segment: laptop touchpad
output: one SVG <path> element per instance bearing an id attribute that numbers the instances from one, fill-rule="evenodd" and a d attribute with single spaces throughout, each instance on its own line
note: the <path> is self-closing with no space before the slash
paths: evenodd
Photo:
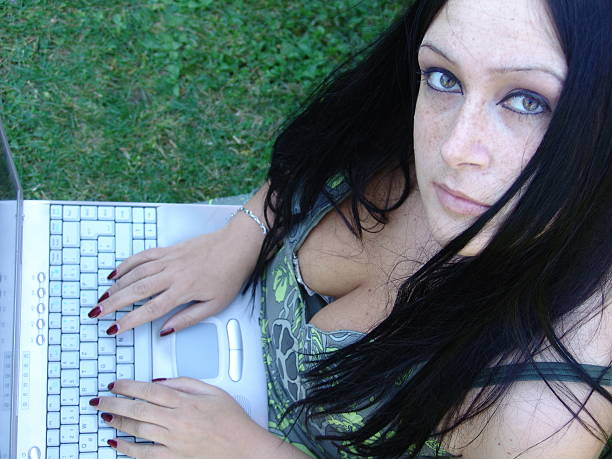
<path id="1" fill-rule="evenodd" d="M 217 326 L 212 323 L 202 322 L 198 324 L 177 332 L 176 337 L 176 357 L 178 376 L 185 376 L 200 379 L 212 379 L 217 377 L 219 372 L 219 355 Z"/>

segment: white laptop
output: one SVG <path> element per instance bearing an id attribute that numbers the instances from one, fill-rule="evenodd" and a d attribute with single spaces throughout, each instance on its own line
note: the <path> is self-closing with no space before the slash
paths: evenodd
<path id="1" fill-rule="evenodd" d="M 164 317 L 112 338 L 104 333 L 114 318 L 90 319 L 87 314 L 110 284 L 106 277 L 118 263 L 132 254 L 150 247 L 171 245 L 185 239 L 221 228 L 236 207 L 192 204 L 166 204 L 98 202 L 38 201 L 24 200 L 5 135 L 0 124 L 0 367 L 2 371 L 0 397 L 0 458 L 114 458 L 117 453 L 105 443 L 108 438 L 128 435 L 110 428 L 88 404 L 88 400 L 99 395 L 110 395 L 105 386 L 116 379 L 127 378 L 145 381 L 160 377 L 190 376 L 218 386 L 229 392 L 258 424 L 267 427 L 267 397 L 258 320 L 259 297 L 252 304 L 250 295 L 240 296 L 223 312 L 192 327 L 164 337 L 158 337 Z M 125 314 L 137 304 L 115 314 Z"/>

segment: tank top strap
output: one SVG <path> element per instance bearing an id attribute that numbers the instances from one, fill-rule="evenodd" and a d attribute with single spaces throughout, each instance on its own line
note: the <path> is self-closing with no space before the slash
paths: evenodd
<path id="1" fill-rule="evenodd" d="M 350 192 L 350 187 L 344 179 L 343 174 L 338 174 L 328 180 L 323 190 L 319 195 L 312 208 L 303 221 L 292 229 L 287 237 L 286 241 L 289 245 L 292 252 L 297 251 L 310 232 L 330 210 L 334 205 L 338 205 Z M 295 214 L 300 211 L 300 196 L 296 195 L 293 200 L 293 210 Z"/>
<path id="2" fill-rule="evenodd" d="M 477 380 L 474 386 L 477 387 L 494 384 L 508 377 L 513 381 L 529 381 L 544 380 L 572 382 L 583 382 L 577 371 L 569 364 L 565 362 L 535 362 L 524 365 L 518 364 L 506 365 L 485 369 Z M 612 367 L 586 364 L 582 364 L 581 367 L 589 376 L 603 386 L 612 386 Z"/>

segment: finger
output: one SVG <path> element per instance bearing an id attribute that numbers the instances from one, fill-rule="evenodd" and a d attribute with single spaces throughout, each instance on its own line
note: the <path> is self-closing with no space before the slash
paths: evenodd
<path id="1" fill-rule="evenodd" d="M 169 439 L 168 436 L 169 432 L 166 427 L 139 421 L 126 417 L 105 412 L 104 411 L 101 415 L 102 420 L 108 425 L 118 430 L 143 439 L 166 444 Z"/>
<path id="2" fill-rule="evenodd" d="M 170 451 L 166 446 L 157 444 L 151 445 L 127 441 L 119 438 L 115 438 L 108 441 L 109 446 L 113 447 L 118 452 L 133 458 L 140 459 L 163 459 L 171 457 Z"/>
<path id="3" fill-rule="evenodd" d="M 217 387 L 196 379 L 188 377 L 180 377 L 176 378 L 171 378 L 157 381 L 154 385 L 163 385 L 182 392 L 195 395 L 216 395 L 224 391 Z"/>
<path id="4" fill-rule="evenodd" d="M 116 333 L 118 334 L 136 327 L 142 324 L 150 322 L 163 315 L 171 309 L 176 306 L 176 301 L 172 300 L 171 295 L 165 292 L 151 299 L 141 306 L 135 308 L 133 311 L 129 312 L 114 322 L 118 330 Z"/>
<path id="5" fill-rule="evenodd" d="M 138 281 L 126 288 L 116 292 L 101 302 L 97 304 L 101 311 L 96 317 L 101 318 L 107 314 L 123 308 L 140 300 L 160 293 L 169 287 L 169 277 L 161 273 L 149 277 Z"/>
<path id="6" fill-rule="evenodd" d="M 127 287 L 144 278 L 152 276 L 161 272 L 164 268 L 163 263 L 156 260 L 152 261 L 146 262 L 135 267 L 120 278 L 119 277 L 116 281 L 108 290 L 109 296 L 116 292 Z"/>
<path id="7" fill-rule="evenodd" d="M 135 420 L 163 426 L 165 421 L 169 419 L 172 408 L 168 408 L 144 401 L 138 400 L 132 400 L 120 397 L 105 396 L 101 396 L 90 400 L 90 404 L 100 411 L 131 418 Z"/>
<path id="8" fill-rule="evenodd" d="M 120 278 L 137 266 L 147 262 L 156 260 L 160 258 L 165 254 L 166 250 L 165 248 L 152 248 L 140 252 L 128 258 L 118 265 L 109 278 L 114 280 Z"/>
<path id="9" fill-rule="evenodd" d="M 172 388 L 148 382 L 137 381 L 125 379 L 121 379 L 109 384 L 108 388 L 112 393 L 124 395 L 130 397 L 136 398 L 153 403 L 160 406 L 171 408 L 178 407 L 181 403 L 181 393 Z"/>
<path id="10" fill-rule="evenodd" d="M 161 331 L 171 330 L 178 331 L 189 327 L 195 325 L 210 316 L 214 315 L 220 309 L 217 304 L 217 302 L 211 301 L 206 301 L 202 302 L 194 303 L 176 313 L 165 322 L 161 328 Z"/>

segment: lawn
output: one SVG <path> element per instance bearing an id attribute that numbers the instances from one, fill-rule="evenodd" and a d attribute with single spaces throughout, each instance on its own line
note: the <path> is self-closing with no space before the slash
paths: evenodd
<path id="1" fill-rule="evenodd" d="M 20 175 L 26 199 L 123 200 L 169 202 L 189 202 L 249 191 L 264 180 L 275 131 L 326 74 L 385 28 L 406 2 L 377 0 L 312 0 L 305 2 L 270 0 L 246 0 L 40 1 L 0 0 L 0 111 Z"/>

